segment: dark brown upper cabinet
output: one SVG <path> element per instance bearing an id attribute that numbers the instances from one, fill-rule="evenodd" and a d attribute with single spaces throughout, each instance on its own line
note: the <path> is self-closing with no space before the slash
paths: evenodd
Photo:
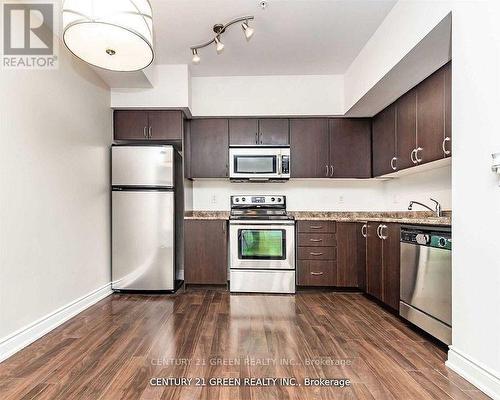
<path id="1" fill-rule="evenodd" d="M 229 119 L 229 141 L 230 145 L 257 145 L 259 141 L 259 136 L 258 119 L 242 118 L 238 118 L 236 119 Z"/>
<path id="2" fill-rule="evenodd" d="M 437 160 L 445 157 L 442 148 L 445 132 L 445 70 L 441 68 L 417 86 L 417 147 L 414 153 L 413 158 L 414 163 L 425 163 Z"/>
<path id="3" fill-rule="evenodd" d="M 114 140 L 147 140 L 148 136 L 148 115 L 147 111 L 135 110 L 115 110 L 113 113 L 113 118 Z"/>
<path id="4" fill-rule="evenodd" d="M 236 146 L 259 145 L 289 145 L 289 120 L 284 118 L 276 119 L 237 118 L 229 119 L 229 135 L 230 145 Z"/>
<path id="5" fill-rule="evenodd" d="M 375 116 L 372 122 L 372 129 L 373 145 L 372 149 L 373 155 L 373 176 L 379 176 L 393 172 L 397 169 L 397 151 L 396 147 L 397 143 L 396 138 L 396 105 L 393 103 Z"/>
<path id="6" fill-rule="evenodd" d="M 259 144 L 264 145 L 289 145 L 289 119 L 259 119 L 259 130 L 260 140 Z"/>
<path id="7" fill-rule="evenodd" d="M 303 119 L 294 119 L 290 120 L 290 136 L 291 158 L 291 165 L 290 170 L 292 178 L 324 178 L 329 176 L 329 139 L 328 120 L 325 118 L 305 118 Z"/>
<path id="8" fill-rule="evenodd" d="M 416 119 L 417 97 L 417 93 L 416 89 L 412 89 L 400 98 L 396 103 L 397 149 L 397 162 L 396 160 L 397 169 L 400 170 L 414 166 L 413 158 L 416 147 L 417 149 L 416 132 Z"/>
<path id="9" fill-rule="evenodd" d="M 371 123 L 370 119 L 360 118 L 356 119 L 346 118 L 329 119 L 330 143 L 330 177 L 337 178 L 369 178 L 372 176 L 371 169 Z"/>
<path id="10" fill-rule="evenodd" d="M 450 157 L 452 150 L 451 146 L 452 132 L 452 114 L 451 103 L 452 91 L 451 87 L 452 83 L 452 64 L 451 62 L 443 67 L 445 75 L 445 130 L 442 147 L 443 153 L 446 157 Z"/>
<path id="11" fill-rule="evenodd" d="M 187 133 L 186 144 L 188 155 L 189 164 L 186 169 L 186 174 L 188 178 L 224 178 L 228 177 L 228 159 L 229 145 L 228 120 L 220 118 L 212 118 L 210 119 L 199 119 L 191 120 L 189 132 Z"/>
<path id="12" fill-rule="evenodd" d="M 373 136 L 373 170 L 374 176 L 380 176 L 397 170 L 401 170 L 447 157 L 451 155 L 451 62 L 450 62 L 427 78 L 374 117 L 372 122 Z M 389 148 L 394 148 L 391 139 L 391 132 L 395 132 L 395 151 L 393 156 Z"/>
<path id="13" fill-rule="evenodd" d="M 149 134 L 151 140 L 182 140 L 183 128 L 183 121 L 184 117 L 182 112 L 178 111 L 148 111 L 149 127 L 150 127 Z"/>
<path id="14" fill-rule="evenodd" d="M 114 140 L 122 140 L 145 141 L 153 140 L 166 141 L 182 141 L 184 117 L 182 111 L 160 110 L 156 111 L 136 110 L 115 110 L 113 114 L 114 120 Z"/>

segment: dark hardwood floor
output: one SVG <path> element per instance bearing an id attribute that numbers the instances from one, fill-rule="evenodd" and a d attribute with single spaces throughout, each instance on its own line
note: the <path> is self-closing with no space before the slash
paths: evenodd
<path id="1" fill-rule="evenodd" d="M 294 296 L 250 295 L 231 295 L 226 291 L 190 289 L 172 296 L 112 295 L 97 304 L 0 364 L 0 399 L 307 399 L 488 399 L 486 395 L 444 366 L 446 355 L 444 350 L 417 333 L 399 319 L 358 293 L 303 292 Z M 159 387 L 149 384 L 154 377 L 196 378 L 225 377 L 229 378 L 294 377 L 301 383 L 305 377 L 344 378 L 352 380 L 351 386 L 342 388 L 329 387 L 281 386 L 260 387 L 196 386 L 194 380 L 190 386 Z"/>

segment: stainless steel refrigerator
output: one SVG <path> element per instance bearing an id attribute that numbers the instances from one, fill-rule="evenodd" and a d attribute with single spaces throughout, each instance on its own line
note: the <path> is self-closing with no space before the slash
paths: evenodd
<path id="1" fill-rule="evenodd" d="M 176 287 L 176 214 L 180 212 L 179 201 L 176 201 L 176 170 L 182 165 L 179 161 L 180 156 L 171 145 L 113 145 L 111 149 L 112 195 L 112 290 L 149 291 L 173 291 Z"/>

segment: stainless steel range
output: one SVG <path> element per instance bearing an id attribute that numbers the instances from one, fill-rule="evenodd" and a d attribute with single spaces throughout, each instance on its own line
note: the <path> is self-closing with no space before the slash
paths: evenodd
<path id="1" fill-rule="evenodd" d="M 254 196 L 242 195 L 240 196 L 231 196 L 231 209 L 229 234 L 230 262 L 230 292 L 236 292 L 291 293 L 295 293 L 295 220 L 286 213 L 286 196 Z"/>

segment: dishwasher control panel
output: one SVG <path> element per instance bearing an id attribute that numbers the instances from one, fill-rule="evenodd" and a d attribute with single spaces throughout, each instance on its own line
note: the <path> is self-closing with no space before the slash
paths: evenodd
<path id="1" fill-rule="evenodd" d="M 444 230 L 440 230 L 433 227 L 424 228 L 416 227 L 407 227 L 403 226 L 401 229 L 401 242 L 430 247 L 451 250 L 452 239 L 451 238 L 451 230 L 448 229 Z"/>

